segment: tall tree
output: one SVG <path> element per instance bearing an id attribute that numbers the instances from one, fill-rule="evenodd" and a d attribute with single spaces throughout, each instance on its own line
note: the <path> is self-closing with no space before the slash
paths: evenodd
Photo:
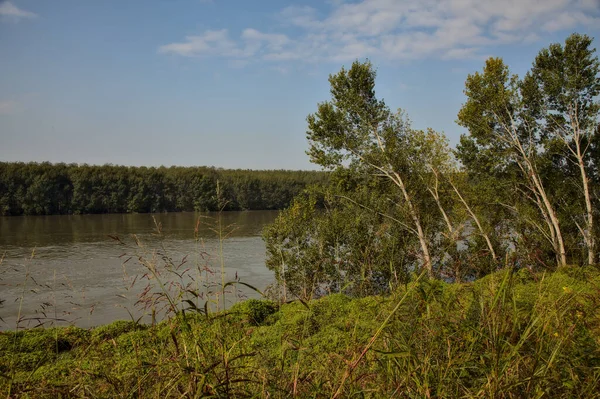
<path id="1" fill-rule="evenodd" d="M 432 175 L 431 168 L 442 169 L 449 156 L 447 145 L 438 134 L 430 130 L 425 132 L 412 129 L 408 120 L 402 112 L 392 113 L 383 100 L 376 99 L 375 90 L 376 72 L 369 61 L 363 63 L 355 61 L 349 70 L 342 68 L 339 73 L 329 76 L 332 100 L 318 104 L 317 112 L 308 116 L 308 129 L 307 134 L 310 144 L 309 154 L 313 162 L 330 169 L 349 167 L 357 172 L 385 178 L 396 187 L 399 199 L 389 198 L 407 215 L 407 221 L 395 220 L 418 239 L 422 266 L 431 276 L 435 273 L 431 249 L 431 238 L 437 232 L 437 228 L 426 229 L 425 218 L 436 223 L 443 222 L 437 215 L 431 219 L 429 209 L 436 206 L 432 203 L 423 180 Z"/>
<path id="2" fill-rule="evenodd" d="M 554 142 L 564 149 L 564 159 L 578 168 L 581 182 L 580 199 L 584 204 L 583 223 L 577 223 L 588 253 L 587 264 L 594 264 L 596 260 L 596 240 L 594 234 L 594 212 L 589 171 L 598 160 L 591 157 L 590 146 L 597 128 L 600 109 L 598 98 L 600 91 L 600 63 L 594 55 L 595 49 L 591 47 L 593 39 L 586 35 L 572 34 L 566 40 L 564 46 L 556 43 L 540 51 L 535 60 L 532 69 L 525 77 L 523 83 L 523 93 L 533 115 L 539 122 L 551 147 Z"/>
<path id="3" fill-rule="evenodd" d="M 561 226 L 555 205 L 548 194 L 547 189 L 539 170 L 541 135 L 534 115 L 530 110 L 522 92 L 523 86 L 516 75 L 511 75 L 508 68 L 500 58 L 490 58 L 486 62 L 483 72 L 469 75 L 465 83 L 467 100 L 458 114 L 458 123 L 469 130 L 470 138 L 462 141 L 462 148 L 474 148 L 489 161 L 490 173 L 494 173 L 493 169 L 508 169 L 514 165 L 520 173 L 519 185 L 525 188 L 522 192 L 538 209 L 544 221 L 546 228 L 541 225 L 536 225 L 551 243 L 560 265 L 566 265 L 567 258 Z M 459 149 L 459 157 L 468 155 Z"/>

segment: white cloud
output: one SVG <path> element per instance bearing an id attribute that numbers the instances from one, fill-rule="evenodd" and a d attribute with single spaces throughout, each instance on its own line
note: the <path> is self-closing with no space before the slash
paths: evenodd
<path id="1" fill-rule="evenodd" d="M 22 18 L 34 18 L 38 15 L 29 11 L 23 10 L 19 8 L 14 4 L 10 1 L 3 1 L 5 2 L 0 1 L 0 16 L 7 18 L 12 18 L 10 19 L 18 20 Z"/>
<path id="2" fill-rule="evenodd" d="M 320 23 L 317 16 L 317 12 L 314 8 L 307 6 L 290 6 L 285 8 L 280 12 L 280 16 L 281 20 L 287 24 L 303 28 L 311 29 L 320 27 Z"/>
<path id="3" fill-rule="evenodd" d="M 217 56 L 241 59 L 251 58 L 260 54 L 264 55 L 268 53 L 279 52 L 290 42 L 289 38 L 285 35 L 264 33 L 254 29 L 250 28 L 243 31 L 238 42 L 231 40 L 226 29 L 214 31 L 210 30 L 199 36 L 187 36 L 184 42 L 167 44 L 159 47 L 159 53 L 170 53 L 188 57 L 213 55 Z"/>
<path id="4" fill-rule="evenodd" d="M 11 100 L 7 100 L 3 101 L 0 101 L 0 115 L 8 115 L 13 114 L 17 111 L 18 105 L 19 104 L 15 101 Z"/>
<path id="5" fill-rule="evenodd" d="M 264 60 L 275 62 L 297 61 L 312 62 L 343 62 L 366 57 L 394 60 L 429 58 L 449 59 L 483 57 L 488 46 L 535 42 L 546 33 L 586 26 L 600 26 L 600 0 L 407 0 L 363 0 L 348 2 L 337 0 L 328 2 L 328 7 L 325 11 L 305 6 L 293 6 L 282 9 L 279 13 L 279 32 L 264 33 L 249 26 L 236 39 L 231 39 L 226 31 L 207 31 L 199 36 L 187 36 L 184 41 L 161 46 L 158 51 L 186 56 L 211 55 L 249 61 Z"/>
<path id="6" fill-rule="evenodd" d="M 552 20 L 546 22 L 543 26 L 545 30 L 550 31 L 555 31 L 564 30 L 577 25 L 589 25 L 596 24 L 596 26 L 600 26 L 600 18 L 597 17 L 595 18 L 585 14 L 582 12 L 574 12 L 572 13 L 568 13 L 562 14 L 556 18 Z"/>
<path id="7" fill-rule="evenodd" d="M 458 59 L 471 58 L 475 57 L 478 53 L 479 48 L 455 48 L 449 50 L 444 53 L 442 58 L 447 59 Z"/>
<path id="8" fill-rule="evenodd" d="M 232 55 L 236 49 L 236 44 L 228 38 L 228 31 L 225 29 L 221 30 L 210 30 L 199 36 L 187 36 L 184 42 L 170 44 L 159 47 L 159 53 L 173 53 L 185 56 L 193 56 L 205 54 L 222 55 Z"/>
<path id="9" fill-rule="evenodd" d="M 244 30 L 241 37 L 248 42 L 262 43 L 266 43 L 269 48 L 276 49 L 280 49 L 290 41 L 286 35 L 280 34 L 271 34 L 263 33 L 255 29 L 248 28 Z"/>

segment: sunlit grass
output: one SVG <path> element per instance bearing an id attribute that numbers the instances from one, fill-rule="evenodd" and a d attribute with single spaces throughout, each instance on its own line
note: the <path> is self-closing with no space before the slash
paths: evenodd
<path id="1" fill-rule="evenodd" d="M 533 274 L 526 270 L 498 272 L 472 283 L 450 284 L 435 280 L 414 281 L 387 297 L 351 298 L 338 294 L 305 303 L 297 301 L 281 305 L 268 301 L 251 300 L 238 303 L 226 311 L 205 314 L 180 312 L 154 326 L 146 326 L 131 322 L 117 322 L 88 331 L 76 328 L 38 329 L 0 334 L 0 387 L 6 394 L 9 387 L 15 397 L 265 397 L 275 398 L 294 397 L 513 397 L 600 398 L 600 272 L 595 268 L 564 268 L 553 273 Z"/>

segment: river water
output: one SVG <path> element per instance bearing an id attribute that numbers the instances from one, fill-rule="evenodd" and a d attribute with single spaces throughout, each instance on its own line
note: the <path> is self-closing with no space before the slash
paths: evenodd
<path id="1" fill-rule="evenodd" d="M 262 229 L 277 217 L 277 211 L 251 211 L 247 212 L 201 213 L 130 214 L 0 217 L 0 330 L 71 324 L 86 328 L 120 319 L 140 319 L 145 322 L 162 318 L 174 302 L 178 309 L 195 306 L 199 309 L 218 309 L 248 297 L 258 297 L 257 292 L 239 283 L 227 286 L 223 299 L 222 282 L 240 281 L 263 291 L 273 280 L 273 274 L 265 266 L 265 246 L 261 237 Z"/>

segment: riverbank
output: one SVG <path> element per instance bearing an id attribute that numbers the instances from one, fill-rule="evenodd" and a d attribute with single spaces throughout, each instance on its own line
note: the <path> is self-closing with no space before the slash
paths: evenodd
<path id="1" fill-rule="evenodd" d="M 297 301 L 279 306 L 273 302 L 253 300 L 239 303 L 226 313 L 181 315 L 153 326 L 121 321 L 89 330 L 74 327 L 41 329 L 0 333 L 0 392 L 9 397 L 198 397 L 204 395 L 216 397 L 483 397 L 600 397 L 600 271 L 596 268 L 563 268 L 553 273 L 533 274 L 527 270 L 497 272 L 473 283 L 451 284 L 423 278 L 395 291 L 391 296 L 353 299 L 340 295 L 332 295 L 306 303 Z"/>

